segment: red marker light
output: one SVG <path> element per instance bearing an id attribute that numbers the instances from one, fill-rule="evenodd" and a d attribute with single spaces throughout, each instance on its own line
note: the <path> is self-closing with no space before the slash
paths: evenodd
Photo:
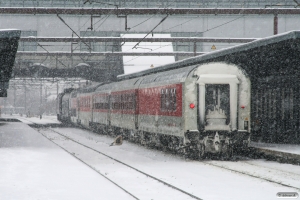
<path id="1" fill-rule="evenodd" d="M 240 107 L 243 109 L 246 107 L 243 105 Z"/>
<path id="2" fill-rule="evenodd" d="M 195 104 L 191 103 L 190 106 L 191 109 L 195 108 Z"/>

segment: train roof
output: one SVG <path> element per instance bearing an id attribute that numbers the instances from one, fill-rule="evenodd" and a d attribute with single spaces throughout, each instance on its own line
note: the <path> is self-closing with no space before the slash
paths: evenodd
<path id="1" fill-rule="evenodd" d="M 97 91 L 111 90 L 113 87 L 115 82 L 108 82 L 104 84 L 99 86 L 100 87 L 96 87 L 98 88 L 94 91 L 98 92 Z"/>
<path id="2" fill-rule="evenodd" d="M 255 52 L 255 55 L 262 54 L 265 58 L 272 59 L 271 63 L 275 63 L 279 58 L 274 54 L 277 54 L 279 50 L 285 49 L 287 52 L 290 49 L 297 50 L 300 46 L 299 42 L 300 36 L 300 31 L 292 31 L 280 34 L 260 39 L 244 44 L 239 45 L 232 47 L 226 48 L 198 56 L 191 58 L 186 59 L 169 64 L 163 65 L 162 66 L 130 74 L 122 75 L 118 75 L 118 81 L 140 77 L 160 72 L 167 71 L 174 69 L 182 68 L 188 66 L 211 62 L 225 62 L 240 65 L 243 69 L 246 64 L 244 60 L 250 59 L 253 65 L 267 65 L 268 63 L 261 60 L 261 57 L 258 57 L 256 62 L 253 57 L 253 52 Z M 284 49 L 282 44 L 288 41 L 293 41 L 297 39 L 298 42 L 296 46 L 286 45 Z M 249 74 L 255 74 L 253 70 L 246 66 Z M 273 54 L 273 59 L 272 56 L 270 58 L 270 54 Z"/>
<path id="3" fill-rule="evenodd" d="M 105 83 L 98 83 L 96 84 L 82 88 L 79 88 L 77 91 L 77 92 L 82 93 L 88 93 L 93 92 L 100 86 L 104 84 Z"/>
<path id="4" fill-rule="evenodd" d="M 140 84 L 141 86 L 150 84 L 156 82 L 164 82 L 168 83 L 175 82 L 181 82 L 181 81 L 186 79 L 193 69 L 197 67 L 197 65 L 193 65 L 185 68 L 181 68 L 172 70 L 172 73 L 168 71 L 166 71 L 159 73 L 152 74 L 143 78 Z"/>

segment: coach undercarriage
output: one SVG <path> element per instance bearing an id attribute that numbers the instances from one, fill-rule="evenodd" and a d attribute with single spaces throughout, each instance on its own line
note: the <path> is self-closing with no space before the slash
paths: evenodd
<path id="1" fill-rule="evenodd" d="M 244 132 L 243 137 L 237 139 L 231 135 L 237 134 L 235 133 L 223 132 L 217 131 L 213 131 L 205 132 L 201 134 L 193 132 L 189 132 L 185 134 L 185 137 L 181 137 L 163 134 L 146 132 L 142 131 L 131 130 L 115 127 L 111 127 L 93 124 L 91 128 L 95 131 L 103 134 L 107 134 L 116 137 L 122 134 L 123 139 L 146 146 L 152 148 L 174 153 L 182 155 L 188 158 L 195 159 L 203 159 L 209 156 L 219 157 L 221 158 L 228 159 L 232 156 L 236 146 L 240 147 L 243 142 L 246 144 L 244 139 L 248 139 L 248 135 Z"/>

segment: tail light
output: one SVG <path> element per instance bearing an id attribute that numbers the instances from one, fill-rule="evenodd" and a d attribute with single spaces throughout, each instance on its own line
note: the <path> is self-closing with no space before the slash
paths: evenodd
<path id="1" fill-rule="evenodd" d="M 190 106 L 191 109 L 194 109 L 195 108 L 195 104 L 191 103 Z"/>

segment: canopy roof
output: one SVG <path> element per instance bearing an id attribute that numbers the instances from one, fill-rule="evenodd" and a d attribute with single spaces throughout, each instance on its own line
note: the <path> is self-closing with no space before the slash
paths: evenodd
<path id="1" fill-rule="evenodd" d="M 169 70 L 181 68 L 193 65 L 198 65 L 213 62 L 225 62 L 229 64 L 235 64 L 241 67 L 249 75 L 251 79 L 262 78 L 279 75 L 294 75 L 299 74 L 300 64 L 300 31 L 292 31 L 289 32 L 269 37 L 244 44 L 211 52 L 206 54 L 183 60 L 173 63 L 131 74 L 123 75 L 118 75 L 118 80 L 124 80 Z"/>

